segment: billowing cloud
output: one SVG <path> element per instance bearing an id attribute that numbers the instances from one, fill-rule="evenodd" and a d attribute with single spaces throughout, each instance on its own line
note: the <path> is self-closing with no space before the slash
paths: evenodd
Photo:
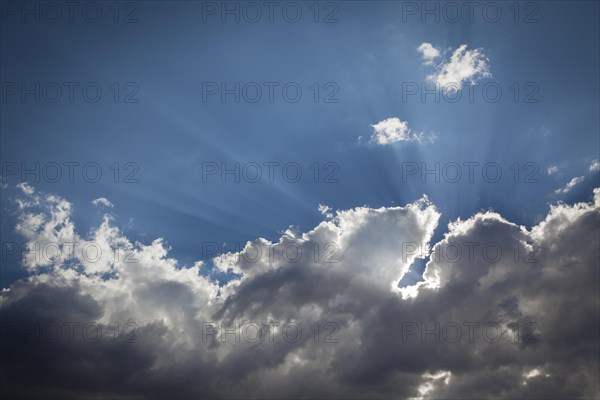
<path id="1" fill-rule="evenodd" d="M 483 49 L 479 48 L 469 50 L 467 45 L 463 44 L 454 50 L 449 60 L 445 60 L 438 65 L 434 73 L 430 74 L 427 78 L 428 80 L 436 83 L 442 89 L 448 91 L 456 91 L 462 89 L 464 84 L 473 84 L 483 78 L 488 78 L 492 76 L 489 65 L 489 60 L 484 53 Z"/>
<path id="2" fill-rule="evenodd" d="M 371 126 L 373 130 L 371 141 L 381 145 L 385 145 L 397 142 L 414 142 L 421 143 L 426 141 L 433 142 L 436 137 L 434 134 L 426 136 L 423 132 L 418 132 L 414 131 L 409 127 L 407 122 L 395 117 L 391 118 L 388 118 Z"/>
<path id="3" fill-rule="evenodd" d="M 92 204 L 96 206 L 101 205 L 103 206 L 112 208 L 113 206 L 113 205 L 109 200 L 104 197 L 100 197 L 92 201 Z"/>
<path id="4" fill-rule="evenodd" d="M 434 60 L 440 56 L 440 51 L 434 47 L 429 43 L 423 42 L 417 49 L 421 54 L 422 56 L 424 66 L 425 65 L 432 65 Z"/>
<path id="5" fill-rule="evenodd" d="M 3 394 L 25 397 L 142 397 L 409 398 L 590 398 L 598 396 L 598 303 L 599 255 L 600 189 L 596 189 L 593 203 L 553 205 L 545 219 L 528 230 L 491 211 L 450 223 L 441 242 L 430 244 L 441 214 L 426 197 L 403 207 L 357 208 L 339 211 L 306 233 L 288 230 L 275 242 L 259 238 L 240 251 L 213 258 L 211 266 L 236 277 L 221 286 L 202 271 L 213 267 L 200 262 L 185 266 L 169 256 L 169 250 L 160 238 L 146 244 L 131 241 L 107 218 L 87 235 L 78 234 L 71 219 L 72 204 L 54 195 L 25 194 L 18 229 L 32 247 L 36 241 L 95 243 L 110 258 L 95 260 L 79 255 L 42 264 L 23 259 L 31 275 L 2 292 L 1 303 L 6 337 L 2 342 Z M 400 289 L 397 284 L 417 258 L 428 258 L 422 282 Z M 259 325 L 267 334 L 254 342 Z M 56 326 L 62 326 L 62 338 L 56 339 Z"/>
<path id="6" fill-rule="evenodd" d="M 584 179 L 584 176 L 576 177 L 573 178 L 563 187 L 555 190 L 556 195 L 557 194 L 570 192 L 576 185 L 580 183 L 584 180 Z"/>
<path id="7" fill-rule="evenodd" d="M 593 160 L 589 167 L 589 171 L 591 172 L 600 171 L 600 161 L 598 160 Z"/>
<path id="8" fill-rule="evenodd" d="M 547 174 L 550 175 L 557 173 L 559 170 L 560 169 L 556 166 L 550 166 L 547 170 Z"/>

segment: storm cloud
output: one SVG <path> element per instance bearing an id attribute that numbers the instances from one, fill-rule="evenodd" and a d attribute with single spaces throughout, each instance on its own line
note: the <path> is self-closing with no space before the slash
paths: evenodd
<path id="1" fill-rule="evenodd" d="M 101 224 L 85 235 L 78 233 L 71 216 L 73 204 L 56 196 L 27 190 L 19 201 L 18 231 L 27 241 L 28 249 L 21 260 L 29 275 L 2 292 L 2 392 L 12 397 L 54 396 L 67 398 L 116 397 L 123 398 L 162 397 L 271 398 L 327 397 L 362 398 L 589 398 L 598 396 L 598 313 L 600 190 L 596 189 L 592 203 L 554 204 L 545 218 L 532 228 L 516 225 L 495 212 L 480 212 L 465 220 L 452 221 L 440 243 L 431 243 L 441 212 L 425 197 L 403 207 L 359 208 L 337 211 L 309 232 L 285 231 L 276 244 L 259 237 L 239 252 L 216 256 L 211 262 L 183 265 L 169 256 L 169 247 L 159 238 L 147 244 L 130 241 L 107 214 Z M 428 260 L 421 281 L 409 287 L 397 285 L 417 258 Z M 235 277 L 222 285 L 201 272 L 212 267 Z M 53 257 L 42 252 L 52 242 Z"/>

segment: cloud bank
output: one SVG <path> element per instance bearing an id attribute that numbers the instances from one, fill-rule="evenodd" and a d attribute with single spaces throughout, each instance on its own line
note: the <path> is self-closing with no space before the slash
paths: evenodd
<path id="1" fill-rule="evenodd" d="M 480 212 L 466 220 L 452 221 L 440 243 L 430 243 L 441 214 L 426 197 L 405 206 L 340 210 L 308 232 L 287 231 L 274 243 L 260 237 L 240 251 L 213 258 L 211 266 L 239 277 L 221 285 L 201 273 L 209 264 L 182 265 L 169 256 L 169 249 L 160 238 L 148 244 L 129 241 L 108 216 L 86 236 L 78 233 L 72 220 L 73 205 L 60 197 L 36 192 L 24 193 L 17 230 L 30 245 L 54 243 L 60 251 L 50 261 L 35 251 L 26 253 L 21 262 L 31 275 L 2 292 L 3 339 L 2 343 L 3 393 L 8 396 L 78 398 L 96 397 L 335 398 L 598 398 L 598 311 L 600 189 L 594 190 L 594 202 L 553 205 L 544 220 L 530 229 L 514 224 L 495 212 Z M 417 258 L 428 259 L 421 283 L 399 289 L 398 282 Z M 270 333 L 255 341 L 259 325 Z M 57 339 L 56 326 L 62 327 L 62 336 Z M 90 252 L 79 252 L 87 243 Z"/>

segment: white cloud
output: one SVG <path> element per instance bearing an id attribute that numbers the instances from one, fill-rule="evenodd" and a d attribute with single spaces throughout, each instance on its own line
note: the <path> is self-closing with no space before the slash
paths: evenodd
<path id="1" fill-rule="evenodd" d="M 333 215 L 330 211 L 332 210 L 330 206 L 319 204 L 318 207 L 318 211 L 327 218 L 333 218 Z"/>
<path id="2" fill-rule="evenodd" d="M 556 166 L 550 166 L 547 170 L 547 174 L 550 175 L 551 175 L 558 172 L 559 168 Z"/>
<path id="3" fill-rule="evenodd" d="M 555 192 L 556 194 L 563 193 L 568 193 L 575 186 L 580 183 L 584 180 L 584 176 L 579 176 L 581 177 L 576 177 L 572 179 L 562 188 L 556 189 Z"/>
<path id="4" fill-rule="evenodd" d="M 489 60 L 485 55 L 482 48 L 467 50 L 468 45 L 464 44 L 454 50 L 449 60 L 445 60 L 437 67 L 435 72 L 427 77 L 427 79 L 436 83 L 444 90 L 451 91 L 461 90 L 464 84 L 473 84 L 483 78 L 487 78 L 492 76 L 489 66 Z"/>
<path id="5" fill-rule="evenodd" d="M 23 182 L 18 184 L 17 183 L 16 187 L 21 190 L 24 194 L 28 195 L 32 195 L 34 192 L 34 190 L 28 183 L 24 182 Z"/>
<path id="6" fill-rule="evenodd" d="M 600 171 L 600 161 L 598 160 L 593 160 L 589 167 L 589 171 L 591 172 Z"/>
<path id="7" fill-rule="evenodd" d="M 113 207 L 113 204 L 107 199 L 103 197 L 101 197 L 92 201 L 92 204 L 96 206 L 101 205 L 107 207 Z"/>
<path id="8" fill-rule="evenodd" d="M 428 142 L 432 142 L 438 137 L 434 134 L 427 136 L 422 132 L 416 132 L 409 128 L 408 123 L 399 119 L 399 118 L 391 117 L 370 126 L 373 128 L 373 133 L 370 140 L 380 145 L 385 145 L 397 142 L 413 142 L 422 143 L 426 141 Z"/>
<path id="9" fill-rule="evenodd" d="M 423 60 L 423 64 L 426 65 L 432 65 L 434 60 L 440 56 L 440 51 L 434 47 L 429 43 L 424 42 L 416 49 L 421 53 Z"/>

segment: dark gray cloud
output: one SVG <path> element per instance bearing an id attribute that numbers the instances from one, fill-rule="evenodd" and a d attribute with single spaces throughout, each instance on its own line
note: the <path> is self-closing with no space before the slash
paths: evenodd
<path id="1" fill-rule="evenodd" d="M 26 256 L 22 263 L 33 274 L 2 293 L 2 392 L 9 397 L 99 397 L 144 398 L 148 397 L 283 398 L 315 397 L 324 398 L 598 398 L 598 314 L 600 191 L 596 189 L 595 203 L 553 206 L 546 219 L 530 229 L 515 225 L 494 213 L 481 213 L 451 224 L 443 240 L 427 249 L 440 214 L 426 198 L 405 207 L 345 209 L 307 233 L 286 232 L 276 244 L 260 238 L 239 253 L 215 258 L 216 267 L 241 273 L 242 277 L 222 287 L 199 274 L 201 263 L 190 266 L 178 265 L 160 239 L 148 244 L 132 243 L 107 219 L 85 239 L 74 231 L 68 201 L 31 192 L 22 203 L 19 229 L 30 242 L 64 244 L 71 240 L 99 243 L 108 255 L 116 248 L 131 251 L 137 262 L 101 257 L 96 263 L 82 259 L 43 261 Z M 396 285 L 416 257 L 429 257 L 422 283 L 399 289 Z M 287 249 L 303 249 L 300 256 L 284 256 Z M 322 245 L 320 256 L 308 251 L 316 243 Z M 419 252 L 406 244 L 420 244 Z M 260 326 L 263 336 L 254 341 Z M 265 250 L 256 258 L 256 247 Z M 327 242 L 337 247 L 324 249 Z"/>

